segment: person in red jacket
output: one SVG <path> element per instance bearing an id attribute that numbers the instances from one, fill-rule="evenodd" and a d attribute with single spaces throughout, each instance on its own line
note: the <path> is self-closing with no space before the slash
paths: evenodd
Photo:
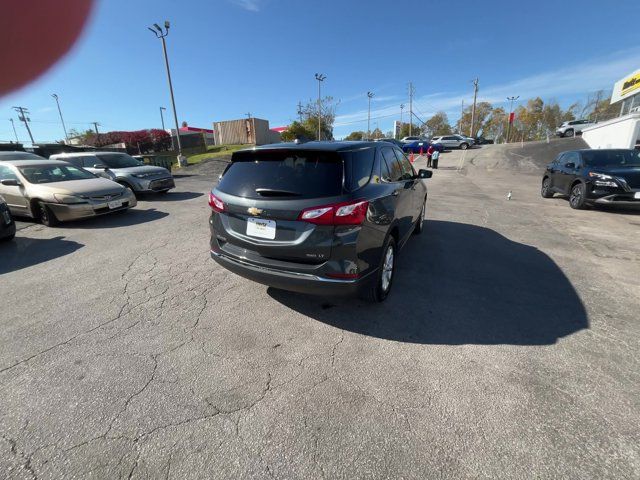
<path id="1" fill-rule="evenodd" d="M 429 145 L 428 149 L 427 150 L 427 166 L 429 169 L 432 165 L 432 156 L 435 149 L 433 146 L 434 145 Z"/>

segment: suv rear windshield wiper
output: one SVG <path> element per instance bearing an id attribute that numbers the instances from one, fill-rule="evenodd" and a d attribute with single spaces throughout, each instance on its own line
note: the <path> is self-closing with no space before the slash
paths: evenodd
<path id="1" fill-rule="evenodd" d="M 256 188 L 255 190 L 259 195 L 267 197 L 272 197 L 289 196 L 291 197 L 296 196 L 300 196 L 301 194 L 297 192 L 285 190 L 266 188 Z"/>

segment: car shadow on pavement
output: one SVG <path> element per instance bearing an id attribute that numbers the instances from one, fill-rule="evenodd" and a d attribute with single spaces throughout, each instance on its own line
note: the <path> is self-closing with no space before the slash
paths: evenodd
<path id="1" fill-rule="evenodd" d="M 582 302 L 569 280 L 551 258 L 534 247 L 512 241 L 490 229 L 474 225 L 442 221 L 428 221 L 423 235 L 411 237 L 400 254 L 392 292 L 383 304 L 369 304 L 351 299 L 327 299 L 268 289 L 270 296 L 290 308 L 314 319 L 344 330 L 384 339 L 410 343 L 455 345 L 472 344 L 546 345 L 556 343 L 558 339 L 589 327 L 588 318 Z"/>
<path id="2" fill-rule="evenodd" d="M 115 228 L 135 225 L 162 219 L 170 214 L 154 209 L 142 209 L 132 208 L 132 209 L 121 211 L 77 221 L 61 223 L 58 228 L 71 229 L 88 229 Z"/>
<path id="3" fill-rule="evenodd" d="M 0 242 L 0 275 L 36 265 L 57 258 L 70 254 L 83 247 L 84 245 L 71 240 L 67 240 L 62 236 L 49 239 L 38 239 L 21 237 L 19 233 L 12 241 L 8 241 Z"/>
<path id="4" fill-rule="evenodd" d="M 144 195 L 140 195 L 139 200 L 166 201 L 178 201 L 189 200 L 200 197 L 204 195 L 204 193 L 198 192 L 169 192 L 165 194 L 153 193 L 149 193 Z"/>

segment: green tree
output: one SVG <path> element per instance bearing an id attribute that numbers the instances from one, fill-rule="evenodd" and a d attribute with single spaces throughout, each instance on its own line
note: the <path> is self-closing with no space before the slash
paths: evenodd
<path id="1" fill-rule="evenodd" d="M 384 136 L 382 131 L 378 128 L 375 128 L 371 133 L 371 139 L 378 139 L 383 137 Z"/>
<path id="2" fill-rule="evenodd" d="M 313 139 L 317 139 L 318 125 L 318 118 L 320 117 L 321 140 L 333 140 L 333 129 L 338 103 L 332 96 L 328 96 L 321 99 L 320 114 L 319 114 L 317 101 L 310 100 L 306 105 L 302 107 L 300 113 L 303 119 L 302 123 L 311 131 L 315 132 Z"/>
<path id="3" fill-rule="evenodd" d="M 476 105 L 476 109 L 474 121 L 475 126 L 474 129 L 474 136 L 477 132 L 486 130 L 486 123 L 490 116 L 493 110 L 492 105 L 488 102 L 478 102 Z M 473 111 L 473 106 L 468 106 L 462 111 L 462 116 L 458 121 L 456 125 L 456 129 L 460 134 L 467 135 L 471 134 L 471 119 Z"/>
<path id="4" fill-rule="evenodd" d="M 281 136 L 283 141 L 292 141 L 296 139 L 302 140 L 306 141 L 315 139 L 317 135 L 317 130 L 315 130 L 308 125 L 308 120 L 302 123 L 297 121 L 292 122 L 288 127 L 286 131 L 282 132 Z M 317 123 L 316 126 L 317 129 Z"/>
<path id="5" fill-rule="evenodd" d="M 412 124 L 410 129 L 410 123 L 403 123 L 401 128 L 400 131 L 400 138 L 403 138 L 407 136 L 414 136 L 421 135 L 421 129 L 420 125 Z"/>
<path id="6" fill-rule="evenodd" d="M 344 140 L 351 141 L 359 141 L 363 140 L 366 136 L 366 133 L 362 131 L 354 131 L 344 138 Z"/>
<path id="7" fill-rule="evenodd" d="M 442 111 L 438 112 L 425 122 L 425 133 L 430 137 L 434 136 L 447 135 L 451 134 L 452 130 L 447 116 L 445 112 Z"/>

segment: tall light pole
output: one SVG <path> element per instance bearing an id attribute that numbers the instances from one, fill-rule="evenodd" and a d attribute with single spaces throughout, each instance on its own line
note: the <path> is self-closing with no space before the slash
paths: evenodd
<path id="1" fill-rule="evenodd" d="M 63 118 L 59 101 L 58 95 L 54 93 L 54 94 L 50 95 L 55 99 L 57 106 L 59 114 L 63 128 L 65 136 L 65 140 L 68 145 L 69 141 L 69 140 L 65 124 Z"/>
<path id="2" fill-rule="evenodd" d="M 13 131 L 16 139 L 16 143 L 20 143 L 18 137 L 14 122 L 13 118 L 11 118 L 9 119 L 12 125 Z"/>
<path id="3" fill-rule="evenodd" d="M 510 106 L 508 120 L 506 143 L 509 143 L 511 126 L 512 122 L 513 106 L 514 101 L 515 101 L 520 97 L 518 96 L 510 96 L 512 97 L 507 97 L 507 100 L 510 101 Z"/>
<path id="4" fill-rule="evenodd" d="M 405 107 L 405 105 L 404 104 L 400 104 L 400 111 L 401 117 L 400 126 L 400 130 L 397 135 L 399 139 L 402 133 L 403 123 L 403 110 Z"/>
<path id="5" fill-rule="evenodd" d="M 477 78 L 473 80 L 474 90 L 474 97 L 472 109 L 471 123 L 470 132 L 470 137 L 474 136 L 475 119 L 476 109 L 476 104 L 478 88 L 479 79 Z"/>
<path id="6" fill-rule="evenodd" d="M 371 104 L 371 100 L 374 96 L 374 93 L 370 92 L 367 92 L 368 102 L 368 121 L 367 136 L 367 140 L 370 140 L 370 134 L 371 136 L 370 127 L 370 120 Z"/>
<path id="7" fill-rule="evenodd" d="M 166 108 L 161 106 L 159 107 L 161 120 L 162 129 L 166 131 L 165 126 L 163 115 L 163 111 L 166 111 Z"/>
<path id="8" fill-rule="evenodd" d="M 318 106 L 317 104 L 318 112 L 318 141 L 322 140 L 321 139 L 321 82 L 322 82 L 326 79 L 326 75 L 315 73 L 315 77 L 318 82 L 318 102 L 317 100 Z"/>
<path id="9" fill-rule="evenodd" d="M 174 96 L 170 71 L 165 38 L 168 34 L 170 26 L 170 22 L 166 19 L 164 25 L 164 30 L 157 24 L 152 25 L 155 29 L 148 27 L 148 28 L 157 38 L 161 39 L 167 75 L 173 112 L 176 131 L 176 135 L 178 150 L 178 166 L 186 166 L 186 159 L 182 154 L 182 150 L 178 120 Z"/>
<path id="10" fill-rule="evenodd" d="M 413 111 L 413 107 L 412 109 L 413 101 L 413 97 L 415 93 L 415 89 L 412 83 L 413 82 L 409 82 L 408 91 L 409 91 L 410 109 L 409 133 L 409 136 L 412 136 L 412 131 Z"/>
<path id="11" fill-rule="evenodd" d="M 29 114 L 28 109 L 25 108 L 20 106 L 13 106 L 15 107 L 11 107 L 18 113 L 18 119 L 24 123 L 30 137 L 32 145 L 35 144 L 32 133 L 29 126 L 30 119 L 27 115 Z"/>

